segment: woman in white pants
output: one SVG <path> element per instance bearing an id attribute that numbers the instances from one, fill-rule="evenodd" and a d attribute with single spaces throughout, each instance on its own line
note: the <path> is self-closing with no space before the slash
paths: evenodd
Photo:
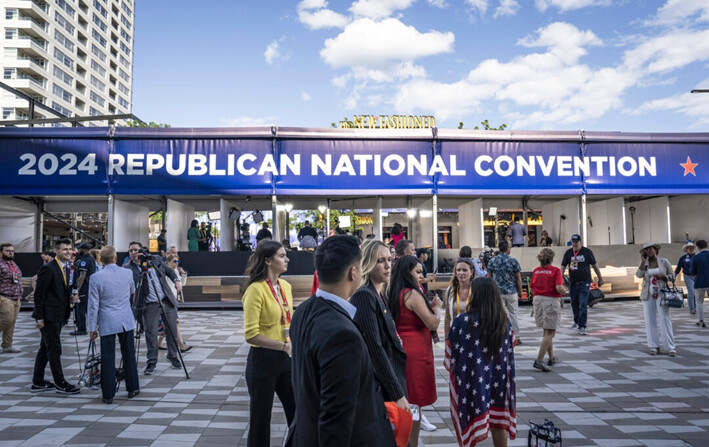
<path id="1" fill-rule="evenodd" d="M 643 302 L 647 341 L 650 355 L 657 355 L 660 350 L 660 341 L 658 337 L 658 318 L 660 332 L 662 340 L 662 344 L 670 356 L 675 356 L 676 354 L 673 332 L 669 308 L 661 305 L 661 291 L 667 287 L 667 282 L 674 280 L 673 268 L 666 258 L 657 257 L 661 246 L 650 242 L 646 242 L 640 252 L 642 258 L 635 276 L 643 279 L 642 288 L 640 298 Z"/>

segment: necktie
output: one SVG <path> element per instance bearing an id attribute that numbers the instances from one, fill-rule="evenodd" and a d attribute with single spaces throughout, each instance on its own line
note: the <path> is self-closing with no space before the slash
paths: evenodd
<path id="1" fill-rule="evenodd" d="M 69 263 L 66 263 L 64 267 L 65 275 L 65 285 L 67 285 L 67 287 L 70 283 L 70 277 L 71 273 L 69 265 Z"/>

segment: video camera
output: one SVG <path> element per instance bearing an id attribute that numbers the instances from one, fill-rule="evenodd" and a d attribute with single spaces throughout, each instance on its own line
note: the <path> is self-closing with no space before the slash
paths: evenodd
<path id="1" fill-rule="evenodd" d="M 137 256 L 138 256 L 138 262 L 142 270 L 147 270 L 150 265 L 155 265 L 156 255 L 149 253 L 149 249 L 146 247 L 141 247 Z"/>

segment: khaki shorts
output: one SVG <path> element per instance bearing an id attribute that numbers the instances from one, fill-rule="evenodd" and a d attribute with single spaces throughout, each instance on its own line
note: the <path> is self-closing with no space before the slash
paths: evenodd
<path id="1" fill-rule="evenodd" d="M 533 299 L 533 305 L 535 321 L 538 328 L 556 330 L 559 326 L 561 319 L 561 298 L 542 296 L 535 296 Z"/>

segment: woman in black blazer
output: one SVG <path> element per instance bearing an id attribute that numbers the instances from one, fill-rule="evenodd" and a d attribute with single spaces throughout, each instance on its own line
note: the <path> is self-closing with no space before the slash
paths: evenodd
<path id="1" fill-rule="evenodd" d="M 354 319 L 361 331 L 371 357 L 374 368 L 375 376 L 382 385 L 385 401 L 394 401 L 400 408 L 411 411 L 406 395 L 406 381 L 405 377 L 406 361 L 406 354 L 396 331 L 396 327 L 389 310 L 384 302 L 383 295 L 390 277 L 392 256 L 389 247 L 380 241 L 371 239 L 364 242 L 362 246 L 362 285 L 349 300 L 357 309 Z"/>

